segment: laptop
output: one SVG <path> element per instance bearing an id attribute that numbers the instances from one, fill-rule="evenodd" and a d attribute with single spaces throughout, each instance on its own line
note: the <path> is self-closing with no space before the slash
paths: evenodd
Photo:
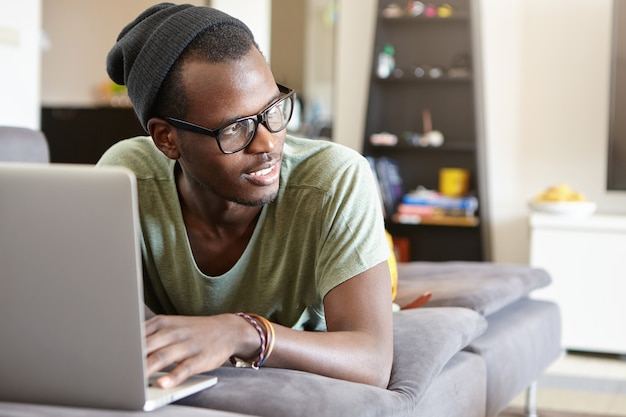
<path id="1" fill-rule="evenodd" d="M 88 165 L 0 163 L 0 401 L 24 402 L 111 409 L 152 410 L 216 384 L 217 376 L 197 375 L 174 389 L 149 388 L 145 359 L 144 311 L 136 179 L 130 170 L 117 167 L 96 167 Z"/>

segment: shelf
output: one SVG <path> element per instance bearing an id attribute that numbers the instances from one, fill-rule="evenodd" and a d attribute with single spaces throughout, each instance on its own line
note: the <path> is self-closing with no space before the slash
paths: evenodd
<path id="1" fill-rule="evenodd" d="M 367 149 L 374 153 L 397 152 L 433 153 L 464 152 L 476 152 L 476 147 L 475 143 L 455 143 L 445 144 L 439 147 L 425 146 L 426 147 L 414 146 L 400 142 L 396 145 L 391 146 L 381 145 L 375 145 L 369 144 Z"/>
<path id="2" fill-rule="evenodd" d="M 95 164 L 106 150 L 120 139 L 143 135 L 147 135 L 132 108 L 128 107 L 85 107 L 72 106 L 68 107 L 41 107 L 41 128 L 47 139 L 50 151 L 50 158 L 52 163 L 72 163 Z M 89 137 L 87 141 L 85 132 L 89 132 Z"/>
<path id="3" fill-rule="evenodd" d="M 442 216 L 422 217 L 418 215 L 394 214 L 392 217 L 393 222 L 397 224 L 408 225 L 430 225 L 441 226 L 464 227 L 477 227 L 480 222 L 478 217 L 462 217 Z"/>
<path id="4" fill-rule="evenodd" d="M 468 186 L 482 203 L 486 201 L 481 179 L 480 137 L 477 128 L 480 124 L 475 84 L 481 75 L 478 68 L 472 67 L 474 39 L 472 35 L 473 3 L 478 0 L 455 0 L 452 4 L 453 14 L 448 17 L 413 16 L 408 13 L 407 4 L 386 0 L 378 0 L 377 28 L 374 40 L 363 151 L 372 162 L 383 191 L 388 215 L 386 225 L 393 237 L 405 239 L 409 243 L 408 260 L 435 261 L 466 260 L 478 261 L 485 260 L 483 220 L 475 211 L 461 213 L 439 210 L 418 214 L 422 216 L 400 218 L 393 214 L 399 202 L 398 195 L 419 186 L 434 190 L 439 188 L 441 168 L 446 167 L 464 168 L 470 174 Z M 387 44 L 393 45 L 396 71 L 386 78 L 379 78 L 377 74 L 379 54 Z M 422 133 L 432 129 L 443 132 L 444 140 L 441 146 L 419 146 L 421 137 L 425 143 L 433 143 L 422 138 Z M 372 135 L 384 132 L 397 136 L 396 145 L 380 145 L 369 142 Z M 389 173 L 384 170 L 385 166 L 395 166 Z M 427 108 L 432 114 L 432 120 L 424 112 Z M 396 12 L 397 17 L 389 17 L 389 12 Z M 420 66 L 425 72 L 414 72 Z"/>
<path id="5" fill-rule="evenodd" d="M 397 77 L 392 76 L 388 78 L 375 78 L 376 82 L 384 84 L 465 84 L 469 83 L 474 79 L 470 76 L 462 77 L 450 77 L 444 76 L 437 78 L 427 78 L 429 77 L 420 78 L 407 76 Z"/>
<path id="6" fill-rule="evenodd" d="M 388 17 L 381 15 L 378 16 L 379 21 L 382 22 L 394 24 L 396 23 L 401 24 L 439 24 L 450 23 L 467 22 L 469 19 L 469 14 L 463 11 L 455 12 L 452 16 L 446 18 L 434 17 L 431 18 L 423 16 L 407 16 L 409 15 L 394 17 Z"/>

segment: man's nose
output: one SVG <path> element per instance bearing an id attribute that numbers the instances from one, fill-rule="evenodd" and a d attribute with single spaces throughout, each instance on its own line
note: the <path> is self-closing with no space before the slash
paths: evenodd
<path id="1" fill-rule="evenodd" d="M 277 145 L 279 141 L 278 134 L 274 134 L 267 129 L 263 123 L 259 123 L 255 136 L 252 141 L 248 148 L 249 151 L 253 153 L 269 153 L 273 151 Z"/>

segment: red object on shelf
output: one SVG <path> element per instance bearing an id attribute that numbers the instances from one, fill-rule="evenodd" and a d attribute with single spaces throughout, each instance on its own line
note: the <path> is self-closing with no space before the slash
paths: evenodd
<path id="1" fill-rule="evenodd" d="M 393 237 L 393 240 L 395 255 L 398 262 L 410 262 L 410 242 L 408 238 L 402 237 Z"/>

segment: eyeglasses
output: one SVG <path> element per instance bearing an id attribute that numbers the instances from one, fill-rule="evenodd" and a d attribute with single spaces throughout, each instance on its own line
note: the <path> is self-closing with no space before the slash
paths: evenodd
<path id="1" fill-rule="evenodd" d="M 225 154 L 230 154 L 238 152 L 246 148 L 253 140 L 256 134 L 260 122 L 271 132 L 275 133 L 279 132 L 286 128 L 293 114 L 295 91 L 287 87 L 277 84 L 281 95 L 278 99 L 263 110 L 259 114 L 238 119 L 224 126 L 214 129 L 209 129 L 180 119 L 169 117 L 164 117 L 165 120 L 178 129 L 210 136 L 215 138 L 221 152 Z"/>

